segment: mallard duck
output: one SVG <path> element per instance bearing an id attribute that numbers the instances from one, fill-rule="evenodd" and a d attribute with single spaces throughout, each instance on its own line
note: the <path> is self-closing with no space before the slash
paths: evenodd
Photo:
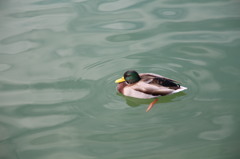
<path id="1" fill-rule="evenodd" d="M 156 97 L 177 93 L 187 89 L 186 87 L 180 86 L 180 82 L 174 80 L 169 78 L 164 77 L 160 75 L 152 73 L 142 73 L 138 74 L 135 70 L 130 70 L 125 72 L 122 78 L 116 80 L 115 83 L 117 83 L 117 91 L 126 96 L 128 96 L 136 98 L 146 99 L 155 98 L 153 102 L 149 105 L 146 111 L 147 112 L 149 111 L 158 100 L 158 98 Z"/>

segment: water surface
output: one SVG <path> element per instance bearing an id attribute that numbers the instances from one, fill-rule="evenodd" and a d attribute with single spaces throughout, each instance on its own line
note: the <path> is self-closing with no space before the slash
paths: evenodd
<path id="1" fill-rule="evenodd" d="M 0 158 L 7 159 L 76 159 L 93 159 L 97 158 L 110 159 L 171 159 L 175 158 L 182 159 L 202 158 L 207 159 L 235 159 L 240 157 L 239 126 L 239 106 L 240 66 L 239 62 L 240 38 L 240 4 L 238 0 L 219 1 L 209 0 L 205 1 L 181 0 L 110 0 L 104 1 L 90 0 L 32 1 L 0 0 Z M 123 97 L 116 92 L 114 81 L 121 76 L 127 69 L 134 69 L 140 72 L 151 72 L 159 74 L 181 81 L 184 86 L 189 87 L 186 91 L 169 96 L 161 97 L 153 109 L 149 113 L 144 113 L 151 100 L 142 100 Z"/>

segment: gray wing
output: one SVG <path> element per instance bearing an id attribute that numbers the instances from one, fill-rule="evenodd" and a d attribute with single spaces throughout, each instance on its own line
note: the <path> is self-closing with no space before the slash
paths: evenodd
<path id="1" fill-rule="evenodd" d="M 135 84 L 132 88 L 137 91 L 147 94 L 155 96 L 162 96 L 173 93 L 175 90 L 173 89 L 158 85 L 154 85 L 150 84 L 152 85 L 146 83 L 142 81 L 138 82 L 136 85 Z"/>

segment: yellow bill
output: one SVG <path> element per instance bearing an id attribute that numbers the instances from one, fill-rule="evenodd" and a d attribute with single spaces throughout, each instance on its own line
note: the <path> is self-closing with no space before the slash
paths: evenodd
<path id="1" fill-rule="evenodd" d="M 125 82 L 125 81 L 124 77 L 118 79 L 114 82 L 117 83 Z"/>

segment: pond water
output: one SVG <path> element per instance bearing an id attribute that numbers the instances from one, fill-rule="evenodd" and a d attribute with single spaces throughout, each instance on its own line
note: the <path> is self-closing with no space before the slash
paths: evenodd
<path id="1" fill-rule="evenodd" d="M 240 158 L 239 148 L 240 144 L 240 130 L 239 126 L 240 100 L 239 96 L 240 76 L 239 52 L 240 48 L 240 0 L 106 0 L 102 1 L 92 0 L 26 0 L 22 1 L 12 0 L 0 0 L 0 159 L 155 159 L 235 159 Z M 123 97 L 116 92 L 114 81 L 128 69 L 134 69 L 140 72 L 150 72 L 163 75 L 181 82 L 188 90 L 177 94 L 161 97 L 151 111 L 145 112 L 148 105 L 152 100 L 143 100 Z"/>

